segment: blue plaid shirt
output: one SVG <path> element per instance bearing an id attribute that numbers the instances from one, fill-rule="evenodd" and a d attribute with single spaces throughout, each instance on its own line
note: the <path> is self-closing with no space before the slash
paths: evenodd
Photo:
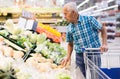
<path id="1" fill-rule="evenodd" d="M 71 42 L 73 41 L 75 51 L 78 53 L 81 53 L 82 52 L 82 48 L 95 48 L 100 47 L 99 35 L 98 34 L 99 30 L 102 28 L 102 24 L 101 26 L 94 17 L 90 16 L 79 16 L 78 23 L 76 25 L 71 23 L 67 26 L 66 38 L 67 42 Z"/>

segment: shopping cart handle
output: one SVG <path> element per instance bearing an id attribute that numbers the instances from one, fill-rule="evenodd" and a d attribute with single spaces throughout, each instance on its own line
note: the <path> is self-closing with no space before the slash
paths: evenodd
<path id="1" fill-rule="evenodd" d="M 87 51 L 96 50 L 100 50 L 100 48 L 82 48 L 82 52 Z"/>

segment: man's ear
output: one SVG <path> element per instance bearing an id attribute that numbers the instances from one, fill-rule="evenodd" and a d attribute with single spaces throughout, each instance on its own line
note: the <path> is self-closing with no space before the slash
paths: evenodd
<path id="1" fill-rule="evenodd" d="M 72 15 L 73 17 L 77 15 L 76 14 L 75 11 L 72 11 Z"/>
<path id="2" fill-rule="evenodd" d="M 72 11 L 72 15 L 73 14 L 76 12 Z"/>

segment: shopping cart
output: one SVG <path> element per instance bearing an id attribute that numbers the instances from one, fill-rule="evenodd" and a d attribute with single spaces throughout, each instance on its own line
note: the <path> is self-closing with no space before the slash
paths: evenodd
<path id="1" fill-rule="evenodd" d="M 87 48 L 85 49 L 84 50 L 84 60 L 86 68 L 86 79 L 120 79 L 120 74 L 119 76 L 120 72 L 120 48 L 109 48 L 108 52 L 104 53 L 100 53 L 100 48 Z"/>

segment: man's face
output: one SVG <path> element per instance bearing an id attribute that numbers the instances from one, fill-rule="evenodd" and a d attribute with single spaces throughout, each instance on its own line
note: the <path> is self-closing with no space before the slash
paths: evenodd
<path id="1" fill-rule="evenodd" d="M 64 17 L 68 22 L 72 22 L 72 12 L 67 10 L 67 8 L 63 8 Z"/>

